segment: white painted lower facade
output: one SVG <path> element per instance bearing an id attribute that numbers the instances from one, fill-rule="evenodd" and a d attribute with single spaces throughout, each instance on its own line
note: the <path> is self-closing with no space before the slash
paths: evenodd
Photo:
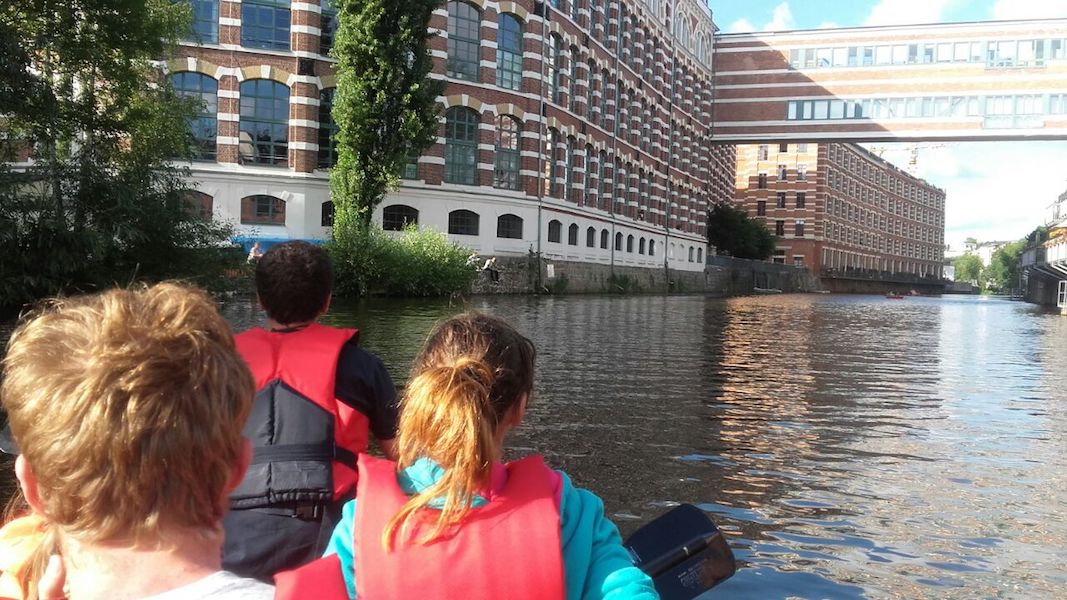
<path id="1" fill-rule="evenodd" d="M 450 213 L 461 208 L 479 214 L 478 235 L 449 234 L 448 238 L 482 256 L 513 256 L 539 252 L 547 259 L 634 267 L 663 268 L 665 263 L 671 269 L 691 271 L 702 271 L 706 241 L 699 236 L 648 225 L 592 208 L 579 207 L 555 198 L 531 199 L 521 192 L 451 184 L 427 185 L 421 181 L 403 180 L 400 189 L 390 193 L 374 212 L 373 221 L 380 224 L 385 207 L 402 204 L 418 210 L 418 226 L 447 232 Z M 330 200 L 328 173 L 319 171 L 310 174 L 296 173 L 286 169 L 217 163 L 190 163 L 191 187 L 211 197 L 213 218 L 233 225 L 236 241 L 247 246 L 257 239 L 268 244 L 294 239 L 325 240 L 330 237 L 330 227 L 322 225 L 323 204 Z M 241 199 L 253 195 L 272 196 L 285 201 L 285 225 L 246 224 L 241 222 Z M 497 238 L 497 219 L 506 213 L 522 218 L 522 238 Z M 560 241 L 549 241 L 549 223 L 554 220 L 560 221 Z M 577 244 L 568 243 L 571 224 L 578 226 Z M 589 227 L 595 230 L 593 247 L 587 244 Z M 608 236 L 607 249 L 601 245 L 604 230 Z M 616 238 L 621 235 L 621 249 L 616 249 Z M 632 235 L 632 251 L 626 251 Z"/>

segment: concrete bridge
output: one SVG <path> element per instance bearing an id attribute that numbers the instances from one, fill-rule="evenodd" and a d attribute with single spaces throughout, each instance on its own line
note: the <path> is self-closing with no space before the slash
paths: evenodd
<path id="1" fill-rule="evenodd" d="M 714 142 L 730 143 L 764 140 L 849 141 L 1009 140 L 1067 139 L 1067 19 L 766 32 L 717 35 L 714 48 Z"/>

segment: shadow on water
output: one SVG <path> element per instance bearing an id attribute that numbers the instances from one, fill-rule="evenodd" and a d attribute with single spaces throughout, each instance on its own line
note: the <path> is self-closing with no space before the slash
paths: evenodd
<path id="1" fill-rule="evenodd" d="M 692 502 L 711 514 L 729 538 L 744 567 L 714 595 L 733 598 L 1054 597 L 1067 585 L 1062 568 L 1067 537 L 1066 469 L 1067 320 L 1028 305 L 987 298 L 911 298 L 901 302 L 874 297 L 784 295 L 721 300 L 698 297 L 477 297 L 467 306 L 438 301 L 367 301 L 333 306 L 328 323 L 361 328 L 363 343 L 382 358 L 399 385 L 403 383 L 418 348 L 436 321 L 469 307 L 505 317 L 538 345 L 538 376 L 528 420 L 509 440 L 510 454 L 543 453 L 551 464 L 568 472 L 577 485 L 596 491 L 625 535 L 678 502 Z M 225 316 L 239 329 L 262 322 L 262 314 L 249 302 L 226 304 Z"/>

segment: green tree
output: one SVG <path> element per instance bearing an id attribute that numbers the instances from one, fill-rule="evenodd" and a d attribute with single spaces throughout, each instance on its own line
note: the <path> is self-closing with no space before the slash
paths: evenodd
<path id="1" fill-rule="evenodd" d="M 388 191 L 395 187 L 405 164 L 434 143 L 438 128 L 438 110 L 435 99 L 444 91 L 444 82 L 428 78 L 434 64 L 428 48 L 430 19 L 441 0 L 335 0 L 340 23 L 332 53 L 338 59 L 337 88 L 332 115 L 339 128 L 336 138 L 338 160 L 331 174 L 332 197 L 335 208 L 334 236 L 347 235 L 353 228 L 368 225 L 373 211 Z"/>
<path id="2" fill-rule="evenodd" d="M 955 259 L 953 264 L 955 269 L 955 281 L 969 282 L 982 288 L 983 266 L 981 259 L 977 256 L 972 254 L 966 254 Z"/>
<path id="3" fill-rule="evenodd" d="M 0 168 L 0 238 L 5 252 L 0 253 L 0 307 L 16 305 L 63 291 L 80 291 L 116 282 L 196 274 L 204 264 L 203 257 L 220 255 L 216 247 L 226 236 L 226 229 L 193 216 L 184 206 L 185 171 L 169 166 L 168 161 L 188 152 L 186 119 L 194 107 L 173 92 L 151 61 L 163 57 L 189 22 L 189 6 L 167 0 L 42 0 L 0 5 L 0 27 L 4 68 L 0 70 L 0 92 L 17 91 L 21 97 L 4 101 L 3 129 L 9 142 L 7 158 L 32 156 L 33 162 Z"/>
<path id="4" fill-rule="evenodd" d="M 728 203 L 717 203 L 710 209 L 708 217 L 708 240 L 719 252 L 738 258 L 765 260 L 772 255 L 775 247 L 775 238 L 767 229 L 761 221 L 750 219 L 746 213 Z"/>
<path id="5" fill-rule="evenodd" d="M 1019 277 L 1021 256 L 1027 241 L 1023 239 L 1006 245 L 996 250 L 991 257 L 990 264 L 985 270 L 985 275 L 988 287 L 992 290 L 1003 292 L 1009 292 L 1019 287 Z"/>

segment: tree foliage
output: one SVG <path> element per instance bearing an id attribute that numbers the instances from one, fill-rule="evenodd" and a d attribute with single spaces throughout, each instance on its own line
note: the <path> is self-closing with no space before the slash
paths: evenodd
<path id="1" fill-rule="evenodd" d="M 761 221 L 750 219 L 745 212 L 727 203 L 717 203 L 710 209 L 708 219 L 708 240 L 720 253 L 739 258 L 765 260 L 772 255 L 775 247 L 775 238 L 767 229 Z"/>
<path id="2" fill-rule="evenodd" d="M 188 153 L 186 118 L 192 114 L 192 104 L 175 94 L 151 62 L 164 54 L 189 22 L 189 6 L 167 0 L 40 0 L 32 2 L 6 3 L 0 8 L 1 91 L 6 159 L 22 161 L 0 167 L 0 273 L 0 307 L 10 307 L 59 292 L 84 290 L 116 282 L 187 275 L 198 272 L 207 259 L 219 258 L 218 243 L 226 237 L 227 229 L 195 217 L 183 205 L 186 172 L 168 165 L 168 160 Z"/>
<path id="3" fill-rule="evenodd" d="M 987 286 L 990 290 L 1002 292 L 1009 292 L 1020 287 L 1019 277 L 1021 256 L 1027 241 L 1023 239 L 1005 245 L 995 251 L 992 256 L 990 262 L 984 272 Z"/>
<path id="4" fill-rule="evenodd" d="M 338 160 L 331 174 L 332 197 L 335 207 L 334 236 L 369 223 L 373 211 L 390 189 L 395 187 L 405 163 L 434 143 L 438 128 L 437 96 L 443 92 L 444 82 L 428 78 L 434 64 L 428 48 L 430 19 L 440 0 L 333 0 L 338 12 L 339 26 L 332 53 L 338 59 L 337 86 L 332 115 L 339 128 L 336 138 Z"/>
<path id="5" fill-rule="evenodd" d="M 955 281 L 968 282 L 982 287 L 983 279 L 983 265 L 981 259 L 976 255 L 970 254 L 966 254 L 955 259 L 953 264 L 955 269 Z"/>

